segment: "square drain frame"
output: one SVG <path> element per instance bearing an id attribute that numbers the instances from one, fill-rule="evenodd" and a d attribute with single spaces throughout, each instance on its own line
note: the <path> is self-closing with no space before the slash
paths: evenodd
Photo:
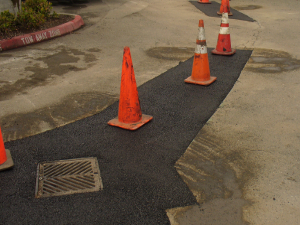
<path id="1" fill-rule="evenodd" d="M 37 169 L 37 174 L 35 196 L 36 198 L 58 196 L 64 195 L 68 195 L 78 193 L 95 192 L 103 189 L 103 186 L 98 163 L 97 158 L 93 157 L 84 158 L 61 160 L 56 161 L 39 163 Z"/>

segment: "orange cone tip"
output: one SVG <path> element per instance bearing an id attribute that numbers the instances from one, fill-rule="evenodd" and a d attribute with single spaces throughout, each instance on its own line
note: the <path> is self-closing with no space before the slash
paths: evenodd
<path id="1" fill-rule="evenodd" d="M 119 106 L 118 117 L 109 121 L 108 124 L 112 126 L 116 126 L 124 129 L 133 130 L 137 129 L 148 122 L 154 118 L 151 116 L 142 114 L 140 104 L 135 77 L 130 51 L 129 47 L 125 47 L 124 49 L 122 69 L 121 82 L 120 95 Z"/>
<path id="2" fill-rule="evenodd" d="M 203 85 L 207 86 L 214 82 L 217 78 L 215 77 L 211 77 L 210 74 L 209 64 L 208 57 L 206 42 L 204 27 L 204 23 L 203 20 L 199 20 L 199 33 L 196 41 L 196 45 L 193 64 L 192 72 L 191 76 L 184 80 L 186 83 L 190 83 L 194 84 Z"/>
<path id="3" fill-rule="evenodd" d="M 229 17 L 230 16 L 234 15 L 230 12 L 230 5 L 229 0 L 222 0 L 221 2 L 220 11 L 216 13 L 219 15 L 222 15 L 222 13 L 228 13 Z"/>
<path id="4" fill-rule="evenodd" d="M 10 151 L 7 149 L 5 149 L 5 148 L 2 136 L 1 129 L 0 127 L 0 171 L 3 170 L 10 168 L 14 165 L 11 157 Z"/>

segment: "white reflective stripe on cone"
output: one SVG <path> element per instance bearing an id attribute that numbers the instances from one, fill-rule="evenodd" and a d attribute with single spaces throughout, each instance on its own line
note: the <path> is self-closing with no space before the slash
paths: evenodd
<path id="1" fill-rule="evenodd" d="M 206 54 L 207 52 L 207 47 L 204 45 L 196 45 L 195 52 L 195 53 L 200 54 Z"/>
<path id="2" fill-rule="evenodd" d="M 221 23 L 226 24 L 230 23 L 228 21 L 228 13 L 223 13 L 222 16 Z"/>
<path id="3" fill-rule="evenodd" d="M 219 34 L 230 34 L 229 31 L 229 27 L 220 27 L 220 31 Z"/>
<path id="4" fill-rule="evenodd" d="M 205 37 L 205 31 L 203 27 L 198 27 L 198 32 L 199 30 L 197 40 L 206 40 Z"/>

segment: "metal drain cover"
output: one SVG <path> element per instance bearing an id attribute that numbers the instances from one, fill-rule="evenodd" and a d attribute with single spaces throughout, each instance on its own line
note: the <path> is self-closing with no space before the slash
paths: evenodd
<path id="1" fill-rule="evenodd" d="M 76 159 L 62 160 L 50 162 L 45 162 L 38 164 L 35 196 L 36 198 L 45 197 L 57 196 L 77 193 L 94 192 L 104 188 L 101 180 L 99 167 L 97 158 L 90 158 L 82 158 Z"/>

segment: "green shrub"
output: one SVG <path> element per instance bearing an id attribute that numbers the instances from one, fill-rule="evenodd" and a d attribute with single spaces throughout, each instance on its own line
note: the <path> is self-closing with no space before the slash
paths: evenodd
<path id="1" fill-rule="evenodd" d="M 59 16 L 54 10 L 51 16 L 53 18 L 58 18 Z"/>
<path id="2" fill-rule="evenodd" d="M 10 13 L 7 9 L 6 11 L 0 13 L 0 31 L 5 33 L 11 30 L 14 30 L 15 28 L 15 18 L 14 14 Z"/>
<path id="3" fill-rule="evenodd" d="M 21 11 L 17 13 L 16 17 L 11 13 L 8 10 L 0 13 L 0 31 L 5 33 L 11 31 L 16 30 L 18 26 L 26 29 L 38 28 L 44 24 L 50 17 L 57 18 L 58 14 L 54 12 L 51 15 L 52 8 L 52 4 L 46 0 L 27 0 L 24 2 L 22 2 Z"/>
<path id="4" fill-rule="evenodd" d="M 32 12 L 38 14 L 42 14 L 46 19 L 50 17 L 51 16 L 52 4 L 46 0 L 27 0 L 23 3 L 22 4 L 22 11 L 27 11 L 32 10 Z"/>
<path id="5" fill-rule="evenodd" d="M 45 23 L 45 17 L 42 13 L 38 13 L 34 12 L 34 10 L 30 8 L 28 8 L 25 10 L 24 11 L 22 6 L 22 12 L 17 14 L 16 23 L 17 24 L 21 26 L 26 29 L 36 28 L 39 27 Z"/>

